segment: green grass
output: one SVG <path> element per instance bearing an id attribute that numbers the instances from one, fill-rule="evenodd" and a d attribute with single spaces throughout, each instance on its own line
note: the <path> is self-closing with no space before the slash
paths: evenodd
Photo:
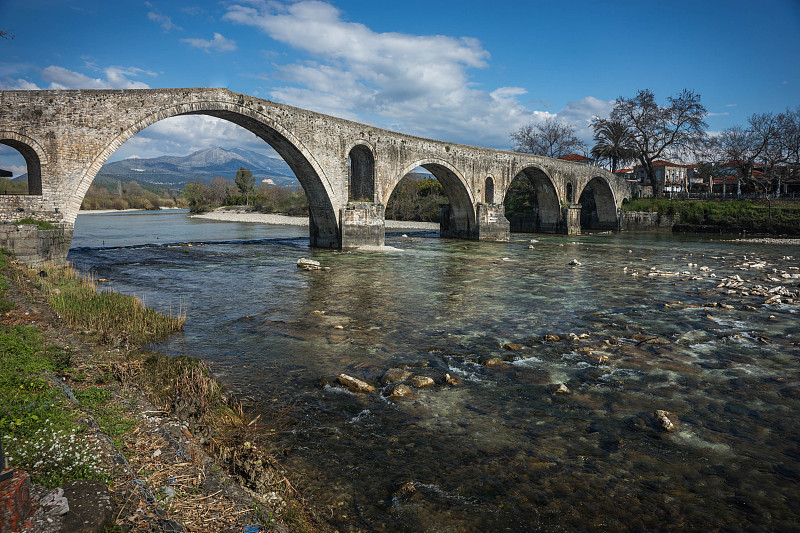
<path id="1" fill-rule="evenodd" d="M 53 355 L 61 352 L 44 344 L 39 330 L 32 326 L 0 326 L 0 397 L 3 401 L 0 411 L 0 431 L 3 435 L 4 449 L 11 458 L 9 462 L 30 472 L 34 482 L 50 487 L 58 486 L 69 480 L 90 477 L 102 480 L 103 474 L 97 469 L 90 451 L 80 442 L 87 428 L 78 422 L 80 413 L 76 405 L 70 403 L 62 389 L 51 381 L 50 374 L 63 367 L 63 357 Z"/>
<path id="2" fill-rule="evenodd" d="M 113 345 L 141 345 L 180 330 L 185 322 L 185 309 L 179 308 L 176 315 L 161 313 L 148 307 L 136 297 L 108 291 L 98 292 L 96 284 L 91 279 L 83 278 L 73 268 L 57 267 L 47 267 L 47 277 L 38 276 L 33 278 L 38 287 L 46 296 L 51 306 L 70 327 L 93 336 L 99 343 Z"/>
<path id="3" fill-rule="evenodd" d="M 656 198 L 642 198 L 625 202 L 622 207 L 622 211 L 636 211 L 655 212 L 667 215 L 679 215 L 679 224 L 717 226 L 735 230 L 743 230 L 761 232 L 800 233 L 800 202 L 784 201 L 772 201 L 771 204 L 765 200 L 697 200 Z"/>
<path id="4" fill-rule="evenodd" d="M 58 229 L 58 226 L 50 222 L 46 221 L 36 220 L 31 217 L 27 217 L 14 222 L 15 225 L 35 225 L 41 230 L 49 230 Z"/>

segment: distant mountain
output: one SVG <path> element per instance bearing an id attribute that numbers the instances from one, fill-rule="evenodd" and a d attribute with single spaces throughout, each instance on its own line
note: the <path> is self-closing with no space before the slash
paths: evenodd
<path id="1" fill-rule="evenodd" d="M 218 176 L 233 180 L 238 169 L 244 167 L 250 170 L 255 177 L 257 186 L 266 178 L 278 185 L 295 185 L 299 184 L 291 170 L 284 160 L 276 156 L 270 157 L 252 151 L 241 149 L 226 150 L 216 147 L 198 151 L 186 156 L 163 156 L 149 159 L 139 158 L 132 158 L 105 164 L 98 173 L 96 181 L 101 184 L 107 184 L 119 181 L 126 182 L 134 180 L 142 184 L 150 184 L 165 187 L 182 189 L 185 184 L 198 180 L 207 183 Z"/>

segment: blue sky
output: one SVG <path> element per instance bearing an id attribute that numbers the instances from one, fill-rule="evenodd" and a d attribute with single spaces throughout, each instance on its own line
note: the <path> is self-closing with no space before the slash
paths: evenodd
<path id="1" fill-rule="evenodd" d="M 509 133 L 524 124 L 552 116 L 575 125 L 580 136 L 590 144 L 589 121 L 593 115 L 607 116 L 615 99 L 648 87 L 660 102 L 685 88 L 699 92 L 710 114 L 707 121 L 712 132 L 745 122 L 751 113 L 780 111 L 800 104 L 800 0 L 590 1 L 380 1 L 250 1 L 116 0 L 112 1 L 0 0 L 0 28 L 15 36 L 0 42 L 0 89 L 145 88 L 215 86 L 416 135 L 495 148 L 509 148 Z M 157 123 L 128 141 L 111 159 L 182 154 L 214 145 L 268 151 L 263 142 L 232 124 L 205 117 L 183 117 Z M 21 158 L 5 146 L 0 151 L 0 167 L 18 169 Z"/>

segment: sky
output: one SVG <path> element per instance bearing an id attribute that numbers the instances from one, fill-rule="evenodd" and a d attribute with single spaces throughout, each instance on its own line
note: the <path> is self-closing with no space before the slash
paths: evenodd
<path id="1" fill-rule="evenodd" d="M 234 91 L 414 135 L 452 142 L 509 150 L 509 134 L 523 125 L 552 117 L 574 125 L 579 137 L 592 146 L 591 117 L 607 117 L 617 97 L 633 97 L 639 89 L 651 89 L 659 103 L 687 88 L 699 94 L 709 113 L 707 121 L 711 133 L 745 122 L 752 113 L 779 112 L 800 104 L 800 0 L 635 0 L 487 1 L 467 0 L 299 0 L 147 0 L 0 0 L 0 29 L 14 37 L 0 40 L 0 90 L 118 88 L 225 87 Z M 198 116 L 173 118 L 154 124 L 125 143 L 110 159 L 182 155 L 213 146 L 270 151 L 266 144 L 248 132 L 224 120 Z M 0 145 L 0 168 L 24 173 L 24 161 L 14 149 Z"/>

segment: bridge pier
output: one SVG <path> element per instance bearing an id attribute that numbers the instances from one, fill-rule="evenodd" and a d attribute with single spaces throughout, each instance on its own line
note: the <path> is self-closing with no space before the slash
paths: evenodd
<path id="1" fill-rule="evenodd" d="M 510 238 L 510 224 L 508 220 L 505 216 L 505 208 L 503 204 L 487 204 L 481 203 L 477 205 L 478 237 L 479 240 L 496 241 L 508 241 Z"/>
<path id="2" fill-rule="evenodd" d="M 564 225 L 565 233 L 568 235 L 579 235 L 581 232 L 581 204 L 570 204 L 569 206 L 563 209 Z"/>
<path id="3" fill-rule="evenodd" d="M 341 248 L 355 248 L 361 246 L 383 246 L 385 242 L 385 209 L 383 205 L 370 202 L 351 202 L 340 210 L 341 230 Z"/>

